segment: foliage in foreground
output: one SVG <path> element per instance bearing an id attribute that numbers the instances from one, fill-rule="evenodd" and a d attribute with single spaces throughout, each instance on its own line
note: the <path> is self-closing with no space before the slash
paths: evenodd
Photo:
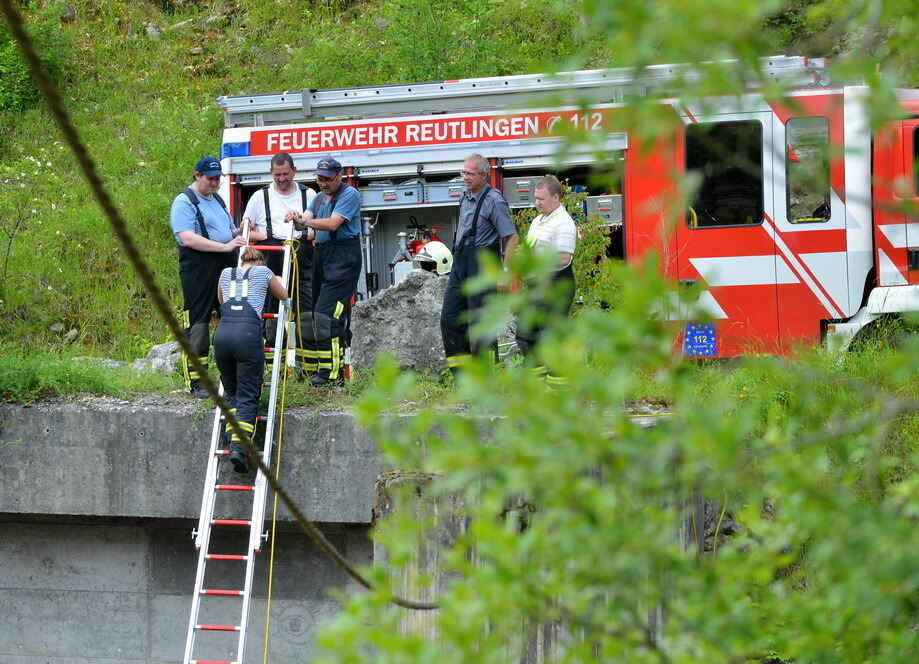
<path id="1" fill-rule="evenodd" d="M 917 442 L 892 441 L 887 433 L 894 419 L 916 421 L 919 346 L 913 338 L 905 353 L 892 353 L 880 368 L 880 382 L 850 378 L 819 355 L 811 361 L 746 360 L 725 380 L 710 380 L 699 390 L 699 371 L 671 354 L 672 331 L 654 320 L 650 306 L 666 289 L 649 270 L 623 278 L 620 307 L 605 313 L 586 311 L 543 347 L 545 360 L 572 380 L 568 391 L 550 391 L 524 369 L 497 372 L 481 363 L 459 377 L 454 401 L 483 416 L 471 419 L 466 409 L 426 409 L 408 421 L 387 416 L 392 400 L 412 398 L 413 380 L 390 365 L 379 366 L 379 385 L 362 399 L 358 412 L 394 467 L 432 480 L 420 487 L 410 480 L 374 536 L 390 553 L 390 566 L 372 570 L 380 589 L 356 596 L 320 636 L 325 662 L 516 662 L 538 632 L 550 637 L 545 662 L 763 662 L 773 656 L 793 662 L 912 662 L 919 647 L 919 570 L 914 563 L 919 544 L 919 478 L 913 471 L 919 461 Z M 740 533 L 719 545 L 715 554 L 700 555 L 686 540 L 687 502 L 693 493 L 725 507 L 715 528 L 731 516 L 743 526 Z M 645 368 L 673 399 L 673 415 L 645 427 L 622 409 Z M 430 616 L 432 634 L 421 633 L 419 617 L 386 603 L 393 589 L 411 596 L 438 594 L 443 608 Z M 439 573 L 423 562 L 440 558 Z"/>

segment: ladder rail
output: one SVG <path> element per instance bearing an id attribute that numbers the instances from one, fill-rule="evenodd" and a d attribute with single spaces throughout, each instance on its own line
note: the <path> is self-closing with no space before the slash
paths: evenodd
<path id="1" fill-rule="evenodd" d="M 222 437 L 225 422 L 220 409 L 215 407 L 214 420 L 208 457 L 208 462 L 205 479 L 198 525 L 195 536 L 195 547 L 201 549 L 201 534 L 206 526 L 207 515 L 211 514 L 215 495 L 214 485 L 216 485 L 218 460 L 217 451 Z M 250 229 L 246 223 L 241 230 L 244 241 L 248 245 Z M 218 386 L 218 394 L 223 397 L 224 391 L 222 381 Z M 238 261 L 238 268 L 242 263 L 241 255 Z"/>
<path id="2" fill-rule="evenodd" d="M 209 523 L 199 532 L 198 537 L 199 546 L 198 551 L 198 558 L 191 611 L 190 609 L 185 650 L 183 660 L 184 664 L 188 664 L 191 660 L 195 642 L 197 621 L 200 614 L 201 600 L 208 552 L 210 541 L 211 528 Z M 217 469 L 215 464 L 214 471 L 216 476 Z M 213 510 L 213 501 L 209 509 Z"/>
<path id="3" fill-rule="evenodd" d="M 285 340 L 288 311 L 286 307 L 279 306 L 274 345 L 274 361 L 272 365 L 268 410 L 265 421 L 264 445 L 262 453 L 262 460 L 265 466 L 270 468 L 276 429 L 278 419 L 277 414 L 278 391 L 281 381 L 281 367 L 286 363 Z M 253 507 L 250 551 L 259 552 L 264 540 L 262 533 L 267 495 L 267 481 L 263 474 L 259 473 L 256 479 L 256 500 Z M 284 268 L 282 274 L 282 283 L 290 284 L 291 254 L 291 244 L 284 244 Z"/>
<path id="4" fill-rule="evenodd" d="M 208 464 L 206 469 L 204 486 L 202 496 L 201 509 L 197 528 L 195 532 L 195 545 L 196 549 L 202 548 L 201 538 L 206 526 L 205 520 L 212 510 L 212 505 L 215 495 L 214 488 L 216 484 L 218 459 L 218 448 L 221 441 L 224 421 L 220 410 L 215 408 L 214 419 L 208 456 Z M 224 393 L 222 383 L 218 387 L 218 392 L 222 397 Z"/>
<path id="5" fill-rule="evenodd" d="M 201 508 L 194 542 L 198 550 L 198 562 L 183 660 L 184 664 L 202 661 L 219 661 L 194 657 L 197 632 L 201 630 L 229 632 L 237 632 L 234 664 L 243 663 L 249 630 L 248 625 L 252 602 L 256 553 L 260 551 L 264 535 L 264 520 L 268 484 L 262 472 L 257 474 L 252 489 L 251 518 L 248 522 L 249 532 L 246 555 L 218 554 L 209 553 L 213 525 L 238 526 L 247 522 L 240 519 L 215 519 L 217 491 L 225 489 L 238 494 L 243 490 L 237 485 L 218 485 L 219 476 L 220 442 L 223 438 L 224 421 L 219 409 L 215 409 Z M 286 358 L 285 343 L 287 308 L 282 306 L 278 310 L 274 357 L 271 372 L 268 413 L 264 420 L 266 424 L 262 457 L 264 464 L 270 468 L 277 417 L 277 405 L 282 363 Z M 205 591 L 204 586 L 208 560 L 246 562 L 242 590 L 218 589 Z M 216 602 L 240 598 L 239 623 L 235 626 L 200 625 L 202 600 L 205 596 L 216 597 Z M 282 283 L 290 283 L 291 262 L 291 243 L 284 243 Z"/>

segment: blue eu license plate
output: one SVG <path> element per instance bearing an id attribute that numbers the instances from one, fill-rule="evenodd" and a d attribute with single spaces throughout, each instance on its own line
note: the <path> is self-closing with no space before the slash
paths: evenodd
<path id="1" fill-rule="evenodd" d="M 684 335 L 683 352 L 685 357 L 713 357 L 717 356 L 717 343 L 716 328 L 714 323 L 686 323 L 684 329 Z"/>

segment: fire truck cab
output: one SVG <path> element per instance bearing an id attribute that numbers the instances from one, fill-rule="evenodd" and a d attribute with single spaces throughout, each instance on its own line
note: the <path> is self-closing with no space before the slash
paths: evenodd
<path id="1" fill-rule="evenodd" d="M 616 256 L 635 263 L 651 250 L 659 254 L 665 274 L 676 284 L 696 284 L 704 320 L 695 320 L 677 304 L 668 316 L 683 323 L 682 350 L 689 357 L 721 357 L 758 352 L 779 353 L 831 336 L 847 342 L 878 318 L 919 309 L 919 90 L 898 90 L 901 114 L 873 132 L 869 124 L 868 87 L 829 85 L 825 60 L 779 56 L 763 60 L 762 69 L 743 94 L 691 101 L 661 95 L 656 102 L 671 126 L 650 140 L 630 134 L 626 120 L 629 99 L 662 91 L 693 74 L 692 67 L 670 65 L 634 70 L 606 70 L 462 80 L 418 84 L 221 97 L 226 126 L 223 139 L 224 194 L 237 221 L 249 196 L 270 181 L 269 158 L 278 151 L 291 153 L 306 184 L 319 157 L 331 154 L 343 164 L 347 181 L 361 190 L 367 295 L 392 284 L 391 264 L 400 251 L 400 234 L 417 227 L 433 227 L 448 246 L 453 238 L 463 186 L 457 174 L 470 153 L 481 153 L 493 165 L 490 184 L 502 190 L 512 207 L 533 206 L 532 187 L 549 171 L 588 191 L 586 212 L 600 215 L 609 224 Z M 606 190 L 590 190 L 593 172 L 614 172 L 620 175 Z M 770 78 L 782 81 L 791 89 L 775 99 L 761 88 Z M 569 140 L 578 131 L 586 140 Z"/>

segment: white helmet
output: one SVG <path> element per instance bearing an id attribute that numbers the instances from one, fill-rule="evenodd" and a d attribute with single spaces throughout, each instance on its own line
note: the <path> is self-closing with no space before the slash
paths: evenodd
<path id="1" fill-rule="evenodd" d="M 453 259 L 451 251 L 441 242 L 435 240 L 425 244 L 414 257 L 413 261 L 419 264 L 420 267 L 429 271 L 435 271 L 439 275 L 448 274 L 452 268 Z"/>

